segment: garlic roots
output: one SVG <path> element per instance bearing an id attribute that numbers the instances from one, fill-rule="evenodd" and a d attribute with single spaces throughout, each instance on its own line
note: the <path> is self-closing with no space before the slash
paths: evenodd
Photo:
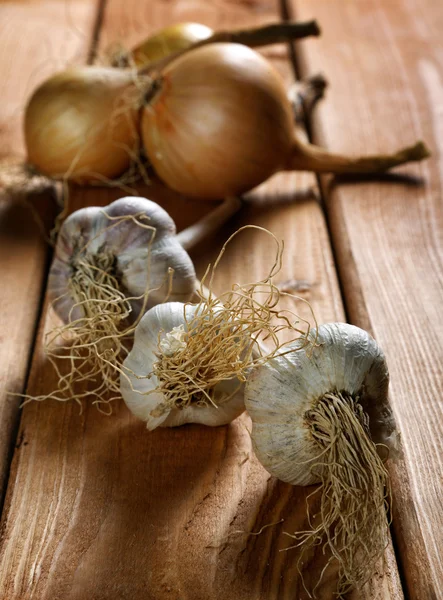
<path id="1" fill-rule="evenodd" d="M 284 331 L 288 340 L 299 340 L 300 348 L 310 343 L 307 339 L 309 324 L 290 311 L 276 309 L 281 294 L 271 280 L 281 267 L 283 245 L 268 231 L 256 226 L 246 226 L 235 232 L 226 242 L 213 266 L 208 267 L 199 291 L 201 300 L 198 304 L 166 303 L 155 307 L 147 312 L 136 327 L 133 347 L 121 370 L 121 393 L 131 411 L 145 422 L 150 430 L 160 426 L 175 426 L 191 422 L 215 426 L 228 423 L 244 410 L 243 395 L 244 384 L 251 370 L 285 350 L 279 340 L 279 335 Z M 267 277 L 258 282 L 232 285 L 231 290 L 215 297 L 212 291 L 215 272 L 228 244 L 238 233 L 247 228 L 259 229 L 272 236 L 276 243 L 276 257 Z M 203 293 L 205 279 L 209 279 L 207 291 Z M 302 320 L 306 330 L 299 327 Z M 262 346 L 264 340 L 269 347 Z"/>
<path id="2" fill-rule="evenodd" d="M 316 343 L 306 351 L 295 344 L 292 352 L 272 359 L 252 373 L 245 388 L 245 404 L 253 422 L 252 437 L 254 449 L 263 466 L 274 476 L 293 485 L 308 485 L 319 483 L 320 507 L 317 521 L 310 517 L 312 530 L 293 534 L 297 546 L 304 544 L 304 551 L 318 543 L 330 550 L 332 560 L 338 560 L 340 577 L 338 593 L 344 593 L 354 585 L 361 586 L 372 575 L 388 541 L 387 501 L 390 493 L 389 476 L 382 459 L 397 452 L 398 441 L 393 413 L 388 400 L 388 372 L 384 355 L 375 340 L 366 332 L 352 325 L 334 323 L 323 325 L 309 335 Z"/>
<path id="3" fill-rule="evenodd" d="M 139 418 L 145 421 L 148 429 L 152 430 L 159 426 L 177 426 L 187 423 L 198 423 L 215 426 L 228 423 L 244 411 L 243 393 L 244 377 L 238 378 L 237 373 L 240 368 L 241 354 L 235 346 L 233 333 L 229 333 L 231 357 L 226 356 L 223 345 L 228 341 L 217 333 L 216 326 L 222 322 L 223 316 L 217 307 L 213 309 L 202 303 L 198 305 L 186 305 L 179 303 L 167 303 L 159 305 L 148 311 L 136 329 L 133 349 L 124 363 L 121 378 L 121 393 L 130 410 Z M 239 350 L 244 348 L 245 338 L 243 343 L 237 342 Z"/>

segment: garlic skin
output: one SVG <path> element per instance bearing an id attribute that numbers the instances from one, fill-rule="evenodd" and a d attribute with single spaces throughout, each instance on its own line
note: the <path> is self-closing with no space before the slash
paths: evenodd
<path id="1" fill-rule="evenodd" d="M 204 406 L 190 405 L 184 408 L 170 408 L 159 410 L 165 397 L 159 392 L 146 394 L 161 385 L 156 376 L 146 377 L 152 370 L 154 364 L 158 361 L 159 343 L 159 333 L 163 331 L 159 347 L 168 353 L 179 350 L 183 333 L 187 331 L 187 324 L 196 314 L 199 309 L 197 305 L 187 305 L 177 302 L 170 302 L 152 307 L 142 318 L 135 331 L 133 348 L 124 362 L 123 371 L 128 375 L 121 375 L 120 387 L 123 398 L 128 407 L 134 415 L 146 422 L 148 430 L 153 430 L 157 427 L 174 427 L 189 423 L 198 423 L 210 426 L 217 426 L 227 424 L 241 414 L 244 410 L 243 392 L 244 386 L 235 378 L 218 383 L 214 389 L 216 407 L 210 404 Z M 225 396 L 231 396 L 227 402 L 222 401 Z"/>
<path id="2" fill-rule="evenodd" d="M 190 299 L 197 286 L 195 270 L 191 259 L 176 238 L 175 223 L 166 211 L 154 202 L 140 197 L 126 197 L 115 201 L 106 207 L 87 207 L 74 212 L 64 222 L 60 230 L 48 279 L 48 293 L 56 312 L 65 323 L 84 317 L 82 308 L 76 305 L 78 301 L 70 294 L 70 280 L 76 268 L 76 261 L 84 259 L 91 263 L 101 256 L 109 256 L 114 273 L 127 297 L 142 297 L 147 288 L 156 288 L 164 282 L 169 268 L 173 270 L 171 299 L 185 301 Z M 132 220 L 115 221 L 107 217 L 117 218 L 142 213 L 150 219 L 141 222 L 155 228 L 155 236 L 151 244 L 154 231 L 136 225 Z M 162 289 L 149 293 L 148 308 L 164 300 L 168 285 L 163 285 Z M 134 317 L 138 316 L 143 304 L 143 300 L 130 300 Z"/>
<path id="3" fill-rule="evenodd" d="M 28 162 L 45 175 L 56 178 L 62 178 L 79 183 L 115 178 L 128 169 L 139 145 L 139 111 L 142 93 L 134 85 L 134 74 L 129 70 L 120 70 L 96 66 L 72 68 L 57 74 L 44 82 L 33 94 L 26 107 L 24 127 Z"/>
<path id="4" fill-rule="evenodd" d="M 312 349 L 312 355 L 303 350 L 272 359 L 252 372 L 245 388 L 245 404 L 253 423 L 252 436 L 253 446 L 259 460 L 268 471 L 282 481 L 295 485 L 311 485 L 320 481 L 312 472 L 310 467 L 314 459 L 319 456 L 319 447 L 312 437 L 306 423 L 306 413 L 315 407 L 316 403 L 328 393 L 346 392 L 354 397 L 359 397 L 359 402 L 369 417 L 369 429 L 373 442 L 384 444 L 394 453 L 397 449 L 397 437 L 394 417 L 388 399 L 389 375 L 384 355 L 377 343 L 367 332 L 349 324 L 333 323 L 321 325 L 318 329 L 317 346 Z M 309 338 L 315 339 L 316 331 L 312 330 Z"/>

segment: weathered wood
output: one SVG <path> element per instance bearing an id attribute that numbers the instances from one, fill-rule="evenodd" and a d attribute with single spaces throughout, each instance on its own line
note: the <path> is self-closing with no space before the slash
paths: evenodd
<path id="1" fill-rule="evenodd" d="M 190 426 L 148 433 L 143 424 L 131 417 L 122 402 L 108 419 L 88 405 L 81 416 L 76 405 L 45 403 L 27 405 L 23 412 L 18 446 L 14 458 L 3 521 L 0 560 L 0 586 L 8 600 L 44 599 L 145 600 L 226 598 L 275 600 L 307 598 L 297 567 L 297 550 L 279 552 L 292 543 L 283 533 L 306 528 L 306 497 L 310 490 L 288 486 L 269 477 L 253 457 L 249 434 L 250 423 L 245 415 L 227 427 L 209 428 Z M 266 226 L 286 242 L 285 264 L 278 283 L 309 300 L 320 321 L 344 319 L 324 218 L 315 194 L 315 178 L 306 174 L 280 174 L 250 195 L 248 208 L 208 243 L 191 252 L 200 275 L 231 231 L 248 222 Z M 148 2 L 109 0 L 104 17 L 99 56 L 110 42 L 119 38 L 130 46 L 155 29 L 174 21 L 195 20 L 217 28 L 263 23 L 276 18 L 275 3 L 268 0 L 241 3 L 196 1 Z M 262 277 L 273 261 L 274 244 L 261 233 L 250 230 L 235 239 L 226 252 L 215 284 L 218 292 L 234 282 Z M 162 203 L 182 228 L 204 210 L 199 205 L 170 195 L 163 187 L 145 189 L 149 197 Z M 386 574 L 374 579 L 364 596 L 373 600 L 401 598 L 395 564 L 390 553 Z M 40 339 L 34 359 L 28 392 L 38 395 L 52 390 L 56 382 L 42 355 L 41 341 L 45 325 L 42 321 Z M 120 193 L 101 190 L 75 191 L 72 209 L 91 203 L 105 203 Z M 325 559 L 317 555 L 302 565 L 307 588 L 313 589 Z M 265 51 L 290 81 L 285 49 L 278 47 Z M 319 591 L 318 598 L 329 599 L 335 586 L 334 572 L 328 572 Z"/>
<path id="2" fill-rule="evenodd" d="M 407 0 L 346 2 L 326 0 L 292 0 L 297 18 L 317 17 L 323 25 L 324 37 L 317 43 L 307 42 L 301 49 L 301 70 L 304 75 L 321 70 L 330 82 L 327 99 L 319 108 L 314 124 L 315 140 L 331 149 L 356 153 L 390 150 L 424 138 L 434 156 L 423 164 L 401 168 L 398 179 L 385 178 L 383 182 L 346 185 L 325 180 L 326 203 L 349 316 L 352 322 L 372 330 L 386 352 L 391 374 L 391 397 L 403 440 L 404 461 L 392 466 L 394 498 L 394 533 L 409 598 L 419 600 L 443 598 L 443 520 L 442 513 L 443 481 L 442 455 L 443 421 L 441 402 L 443 389 L 442 314 L 443 293 L 442 210 L 442 187 L 443 77 L 441 67 L 443 19 L 443 4 L 429 0 L 419 3 Z"/>
<path id="3" fill-rule="evenodd" d="M 28 96 L 39 82 L 71 61 L 86 57 L 95 17 L 96 4 L 84 1 L 62 2 L 33 0 L 28 2 L 1 2 L 0 7 L 0 77 L 2 84 L 0 115 L 0 279 L 1 283 L 0 302 L 1 306 L 0 327 L 2 338 L 0 349 L 0 504 L 2 499 L 13 440 L 16 431 L 20 401 L 8 393 L 23 391 L 45 276 L 48 249 L 28 207 L 20 202 L 21 193 L 7 194 L 1 188 L 5 166 L 13 156 L 23 160 L 25 155 L 22 131 L 23 110 Z M 34 197 L 35 204 L 44 219 L 52 212 L 50 192 Z"/>

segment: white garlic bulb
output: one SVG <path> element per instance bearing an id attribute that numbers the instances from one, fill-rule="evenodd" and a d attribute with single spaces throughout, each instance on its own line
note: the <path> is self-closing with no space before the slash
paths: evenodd
<path id="1" fill-rule="evenodd" d="M 76 294 L 69 293 L 72 278 L 85 260 L 93 266 L 104 268 L 118 280 L 120 288 L 127 297 L 142 298 L 147 288 L 154 290 L 164 282 L 169 268 L 173 269 L 171 298 L 175 300 L 189 300 L 196 288 L 196 275 L 192 261 L 177 239 L 174 222 L 165 210 L 152 201 L 137 197 L 127 197 L 115 201 L 105 208 L 89 207 L 78 210 L 68 217 L 61 227 L 49 276 L 48 285 L 49 296 L 54 302 L 54 308 L 63 321 L 67 322 L 83 317 L 83 309 Z M 162 288 L 149 294 L 148 307 L 164 300 L 168 286 Z M 156 230 L 143 228 L 131 220 L 124 220 L 125 216 L 141 214 L 149 218 L 143 222 Z M 138 316 L 142 303 L 141 299 L 131 301 L 134 317 Z"/>
<path id="2" fill-rule="evenodd" d="M 188 301 L 197 287 L 195 269 L 187 251 L 207 237 L 240 209 L 242 203 L 238 197 L 229 197 L 202 219 L 177 234 L 175 224 L 167 212 L 156 203 L 142 197 L 126 197 L 115 201 L 106 207 L 87 207 L 74 212 L 64 222 L 60 230 L 48 281 L 48 294 L 57 313 L 65 323 L 84 317 L 84 306 L 78 306 L 82 299 L 72 289 L 71 281 L 85 261 L 90 265 L 104 268 L 113 276 L 126 297 L 131 297 L 133 317 L 137 317 L 143 304 L 142 297 L 148 287 L 152 290 L 149 294 L 148 308 L 165 300 L 166 287 L 156 290 L 164 281 L 169 269 L 173 269 L 172 287 L 169 299 L 173 301 Z M 144 215 L 143 223 L 151 228 L 143 228 L 128 216 Z"/>
<path id="3" fill-rule="evenodd" d="M 235 377 L 217 383 L 211 391 L 211 401 L 205 400 L 203 396 L 193 399 L 185 406 L 165 402 L 162 386 L 168 387 L 168 381 L 161 381 L 153 372 L 158 361 L 165 357 L 172 357 L 186 349 L 188 332 L 192 336 L 193 320 L 202 308 L 202 304 L 196 305 L 187 305 L 177 302 L 169 302 L 150 309 L 143 317 L 135 330 L 134 345 L 124 363 L 120 383 L 121 393 L 129 409 L 139 418 L 146 422 L 148 430 L 152 430 L 159 426 L 177 426 L 187 423 L 198 423 L 211 426 L 227 424 L 244 411 L 243 392 L 244 384 Z M 194 373 L 188 363 L 189 376 L 193 377 Z M 200 350 L 205 353 L 205 347 Z"/>
<path id="4" fill-rule="evenodd" d="M 319 447 L 311 435 L 306 416 L 326 394 L 343 392 L 358 400 L 369 419 L 369 429 L 373 441 L 395 449 L 396 441 L 394 417 L 388 399 L 389 376 L 384 354 L 376 342 L 367 332 L 349 324 L 333 323 L 319 326 L 318 333 L 312 329 L 310 336 L 312 341 L 317 334 L 317 346 L 310 352 L 304 349 L 275 358 L 254 370 L 248 381 L 245 393 L 245 403 L 253 423 L 252 438 L 256 455 L 268 471 L 283 481 L 296 485 L 308 485 L 319 482 L 319 476 L 311 471 L 311 462 L 319 453 Z"/>
<path id="5" fill-rule="evenodd" d="M 388 399 L 388 370 L 382 350 L 368 333 L 354 326 L 341 323 L 324 324 L 309 334 L 314 347 L 301 348 L 295 343 L 294 352 L 273 358 L 252 372 L 245 389 L 245 404 L 253 423 L 252 436 L 253 446 L 259 460 L 270 473 L 283 481 L 296 485 L 321 484 L 320 524 L 314 525 L 312 531 L 297 533 L 293 536 L 304 548 L 319 544 L 322 539 L 339 563 L 339 594 L 361 585 L 371 576 L 387 542 L 386 500 L 389 495 L 389 476 L 381 457 L 395 455 L 398 440 L 394 417 Z"/>

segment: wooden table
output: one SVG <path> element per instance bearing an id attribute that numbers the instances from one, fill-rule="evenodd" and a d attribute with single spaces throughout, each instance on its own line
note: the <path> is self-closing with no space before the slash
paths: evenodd
<path id="1" fill-rule="evenodd" d="M 244 223 L 262 224 L 287 241 L 282 283 L 310 301 L 320 321 L 345 320 L 370 330 L 385 350 L 391 373 L 391 399 L 402 435 L 405 459 L 390 466 L 394 495 L 392 541 L 376 577 L 354 598 L 432 600 L 443 598 L 443 544 L 442 283 L 443 5 L 433 0 L 242 0 L 4 0 L 0 6 L 0 79 L 3 85 L 0 118 L 1 157 L 24 156 L 21 128 L 24 102 L 37 83 L 65 65 L 99 61 L 112 41 L 131 45 L 167 23 L 193 20 L 219 29 L 264 23 L 281 18 L 318 19 L 324 32 L 321 38 L 297 43 L 292 59 L 283 45 L 264 50 L 288 81 L 321 71 L 330 82 L 326 99 L 317 107 L 310 127 L 314 141 L 337 151 L 356 153 L 392 150 L 424 138 L 434 152 L 431 160 L 398 170 L 395 176 L 349 182 L 304 173 L 277 175 L 250 195 L 247 207 L 208 244 L 197 248 L 192 255 L 200 274 L 228 234 Z M 109 419 L 86 405 L 82 413 L 71 403 L 30 403 L 20 412 L 18 400 L 7 392 L 45 393 L 55 381 L 42 355 L 42 335 L 45 325 L 45 281 L 51 254 L 17 195 L 0 200 L 1 345 L 0 350 L 0 482 L 3 504 L 0 551 L 0 598 L 7 600 L 202 600 L 232 597 L 239 600 L 307 599 L 296 565 L 297 551 L 281 551 L 291 542 L 282 533 L 304 527 L 306 490 L 285 485 L 268 476 L 252 455 L 246 415 L 229 426 L 214 429 L 192 426 L 150 433 L 120 404 Z M 258 233 L 250 232 L 236 239 L 225 259 L 218 285 L 242 279 L 243 274 L 261 276 L 273 249 Z M 159 186 L 140 191 L 165 206 L 181 229 L 209 209 L 205 205 L 176 198 Z M 117 191 L 71 188 L 73 209 L 88 204 L 105 204 L 122 194 Z M 315 555 L 303 568 L 307 586 L 317 581 L 322 559 Z M 336 579 L 331 572 L 320 587 L 319 598 L 331 598 Z M 42 214 L 51 215 L 51 189 L 35 200 Z M 234 535 L 237 531 L 256 532 L 269 523 L 278 523 L 255 536 Z"/>

